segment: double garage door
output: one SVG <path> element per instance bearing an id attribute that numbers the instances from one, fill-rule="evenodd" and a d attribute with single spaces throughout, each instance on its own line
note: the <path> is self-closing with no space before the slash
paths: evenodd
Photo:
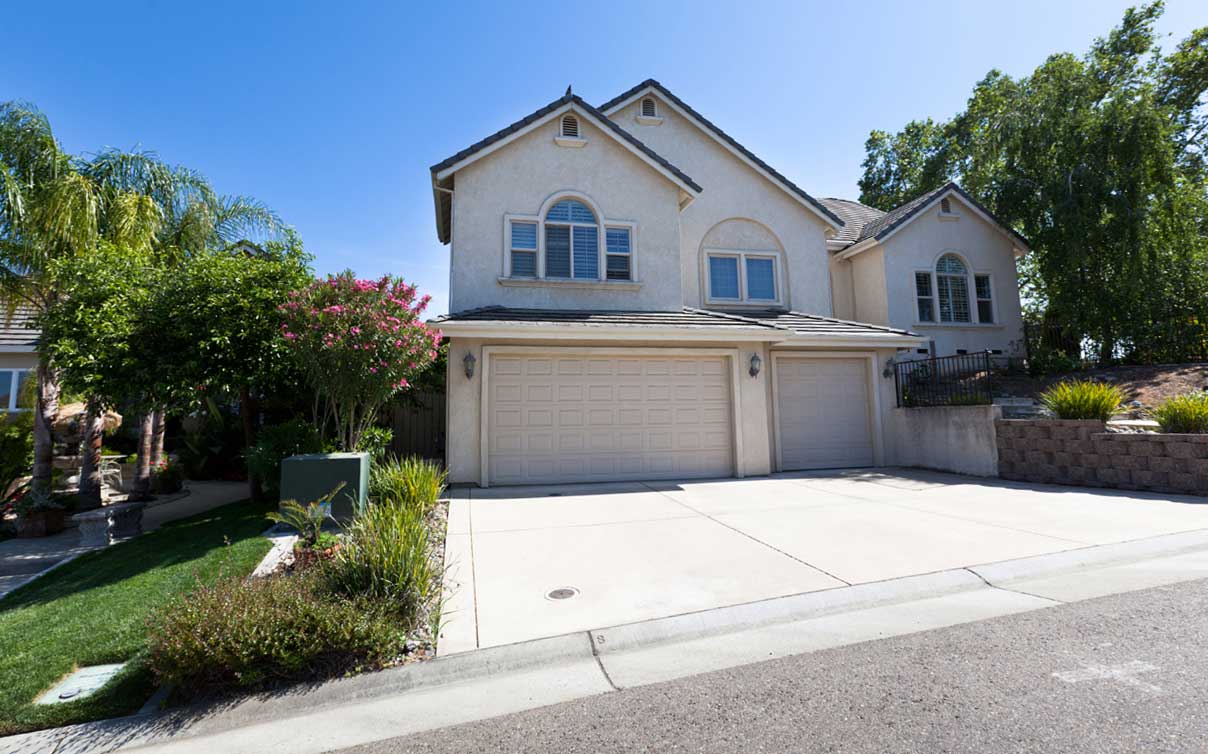
<path id="1" fill-rule="evenodd" d="M 488 464 L 490 484 L 544 483 L 731 476 L 734 472 L 733 426 L 729 359 L 722 357 L 639 357 L 572 355 L 494 355 L 490 359 L 488 387 Z"/>
<path id="2" fill-rule="evenodd" d="M 735 472 L 734 423 L 730 360 L 723 356 L 601 356 L 570 354 L 494 354 L 490 357 L 487 391 L 487 463 L 489 484 L 529 484 L 732 476 Z M 777 354 L 773 363 L 776 383 L 774 416 L 779 470 L 870 466 L 874 461 L 866 360 L 859 358 L 823 358 Z"/>

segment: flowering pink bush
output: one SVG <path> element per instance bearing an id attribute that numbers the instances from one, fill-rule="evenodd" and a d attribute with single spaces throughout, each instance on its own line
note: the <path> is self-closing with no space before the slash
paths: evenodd
<path id="1" fill-rule="evenodd" d="M 316 394 L 316 422 L 320 427 L 335 426 L 339 444 L 346 450 L 354 450 L 362 433 L 371 426 L 378 410 L 394 395 L 409 386 L 409 381 L 436 359 L 442 333 L 427 327 L 420 318 L 431 297 L 416 298 L 416 288 L 388 275 L 378 280 L 358 280 L 350 270 L 294 291 L 279 308 L 284 318 L 280 333 L 299 362 Z"/>

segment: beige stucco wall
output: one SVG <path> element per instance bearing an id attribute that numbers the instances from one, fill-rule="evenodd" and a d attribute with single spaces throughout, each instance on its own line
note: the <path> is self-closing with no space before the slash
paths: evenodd
<path id="1" fill-rule="evenodd" d="M 887 299 L 886 274 L 884 254 L 881 248 L 874 248 L 861 253 L 850 259 L 851 273 L 853 284 L 853 319 L 862 322 L 879 325 L 890 325 L 889 305 Z"/>
<path id="2" fill-rule="evenodd" d="M 799 311 L 829 315 L 832 311 L 824 221 L 783 190 L 759 174 L 656 97 L 663 122 L 658 125 L 642 125 L 635 120 L 641 101 L 636 101 L 612 115 L 614 121 L 690 175 L 705 190 L 682 213 L 680 220 L 683 289 L 682 300 L 688 306 L 704 306 L 702 250 L 706 235 L 718 223 L 733 218 L 745 218 L 761 225 L 773 234 L 784 251 L 783 267 L 788 278 L 786 306 Z"/>
<path id="3" fill-rule="evenodd" d="M 938 355 L 952 355 L 960 348 L 971 352 L 992 349 L 1002 350 L 1004 355 L 1023 355 L 1022 324 L 1013 243 L 998 228 L 982 219 L 954 195 L 950 203 L 959 220 L 940 220 L 937 206 L 904 226 L 883 243 L 885 277 L 888 287 L 888 325 L 910 330 L 935 340 Z M 918 321 L 914 272 L 933 269 L 938 257 L 947 252 L 955 252 L 964 259 L 974 273 L 991 273 L 997 321 L 992 325 L 973 324 L 927 325 Z M 970 280 L 971 307 L 975 307 L 972 285 Z M 856 260 L 873 252 L 858 254 Z"/>
<path id="4" fill-rule="evenodd" d="M 851 262 L 832 256 L 829 263 L 833 304 L 833 316 L 841 319 L 856 320 Z"/>
<path id="5" fill-rule="evenodd" d="M 0 352 L 0 369 L 36 369 L 38 357 L 36 353 L 32 352 Z"/>
<path id="6" fill-rule="evenodd" d="M 739 355 L 739 376 L 738 393 L 740 404 L 742 451 L 741 465 L 745 476 L 761 476 L 772 472 L 775 460 L 771 378 L 772 349 L 765 343 L 743 342 L 604 341 L 517 341 L 502 339 L 453 338 L 450 345 L 449 370 L 447 377 L 447 461 L 451 482 L 477 484 L 481 481 L 480 459 L 482 375 L 486 372 L 483 345 L 521 345 L 537 351 L 550 348 L 682 348 L 736 349 Z M 879 349 L 871 352 L 874 356 L 873 388 L 878 394 L 880 413 L 873 416 L 874 430 L 882 435 L 882 463 L 896 464 L 895 436 L 892 431 L 890 413 L 895 407 L 893 380 L 883 378 L 880 373 L 895 350 Z M 751 355 L 759 353 L 764 368 L 756 378 L 749 377 L 748 368 Z M 475 376 L 469 379 L 464 375 L 463 359 L 468 352 L 477 358 Z M 779 353 L 807 353 L 818 349 L 774 349 Z M 849 353 L 868 354 L 867 349 Z"/>
<path id="7" fill-rule="evenodd" d="M 560 147 L 553 141 L 560 125 L 558 118 L 458 171 L 455 176 L 451 249 L 450 312 L 492 305 L 530 308 L 672 310 L 680 307 L 679 188 L 582 117 L 579 124 L 587 145 L 579 148 Z M 568 288 L 556 285 L 517 288 L 500 285 L 499 278 L 505 274 L 505 243 L 504 218 L 507 214 L 536 215 L 546 200 L 562 190 L 582 193 L 607 220 L 637 223 L 633 246 L 638 290 Z"/>

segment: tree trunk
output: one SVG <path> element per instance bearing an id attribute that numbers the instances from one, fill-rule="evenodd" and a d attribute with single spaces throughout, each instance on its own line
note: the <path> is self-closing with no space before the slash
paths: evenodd
<path id="1" fill-rule="evenodd" d="M 151 458 L 154 420 L 152 411 L 148 411 L 141 417 L 135 477 L 132 498 L 138 500 L 145 500 L 150 498 L 152 473 Z"/>
<path id="2" fill-rule="evenodd" d="M 258 407 L 257 402 L 253 396 L 249 386 L 243 385 L 240 389 L 240 409 L 241 419 L 244 436 L 244 444 L 245 452 L 255 444 Z M 254 501 L 260 501 L 263 497 L 261 491 L 261 481 L 249 466 L 248 473 L 249 496 Z"/>
<path id="3" fill-rule="evenodd" d="M 53 468 L 53 424 L 58 418 L 60 390 L 57 373 L 44 356 L 39 358 L 37 370 L 37 391 L 34 421 L 34 460 L 32 472 L 32 488 L 49 492 L 51 488 Z"/>
<path id="4" fill-rule="evenodd" d="M 81 447 L 82 459 L 79 488 L 79 498 L 87 507 L 97 507 L 101 505 L 102 499 L 101 455 L 104 425 L 104 408 L 94 401 L 89 401 L 84 430 L 84 437 Z"/>
<path id="5" fill-rule="evenodd" d="M 157 469 L 164 460 L 164 438 L 166 427 L 166 416 L 163 408 L 153 411 L 152 442 L 150 461 L 153 469 Z"/>

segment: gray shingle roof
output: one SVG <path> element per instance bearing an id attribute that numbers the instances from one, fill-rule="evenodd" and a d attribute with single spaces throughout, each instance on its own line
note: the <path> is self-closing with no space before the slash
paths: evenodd
<path id="1" fill-rule="evenodd" d="M 0 352 L 19 349 L 24 350 L 36 346 L 41 331 L 33 328 L 34 310 L 26 305 L 18 305 L 10 317 L 5 303 L 0 300 Z"/>
<path id="2" fill-rule="evenodd" d="M 590 326 L 722 327 L 761 328 L 773 329 L 773 327 L 748 318 L 686 307 L 677 311 L 616 311 L 594 310 L 558 310 L 511 308 L 493 306 L 442 315 L 429 321 L 434 325 L 455 322 L 486 322 L 528 324 L 564 324 Z"/>
<path id="3" fill-rule="evenodd" d="M 859 237 L 861 232 L 865 225 L 885 215 L 884 212 L 856 201 L 836 198 L 823 198 L 819 200 L 834 213 L 842 218 L 845 224 L 837 233 L 834 240 L 853 244 Z"/>
<path id="4" fill-rule="evenodd" d="M 907 331 L 797 312 L 778 310 L 744 311 L 740 314 L 685 307 L 678 311 L 627 311 L 527 309 L 492 306 L 443 315 L 429 321 L 433 326 L 460 322 L 527 324 L 564 324 L 586 326 L 680 327 L 691 328 L 761 328 L 788 334 L 846 336 L 875 334 L 888 335 L 914 335 Z"/>
<path id="5" fill-rule="evenodd" d="M 759 312 L 744 312 L 744 317 L 753 319 L 762 323 L 780 328 L 790 329 L 799 334 L 808 335 L 833 335 L 840 336 L 855 335 L 884 334 L 914 336 L 915 334 L 904 330 L 792 311 L 768 310 Z"/>
<path id="6" fill-rule="evenodd" d="M 656 80 L 649 78 L 598 107 L 600 111 L 606 111 L 612 107 L 628 99 L 643 89 L 652 88 L 680 108 L 688 113 L 721 139 L 772 176 L 789 190 L 815 207 L 823 214 L 836 222 L 838 226 L 844 225 L 844 220 L 816 199 L 769 165 L 720 128 L 691 107 Z"/>
<path id="7" fill-rule="evenodd" d="M 850 244 L 860 243 L 871 238 L 881 239 L 913 218 L 940 195 L 952 191 L 990 218 L 1019 241 L 1025 247 L 1029 247 L 1028 241 L 1008 225 L 997 218 L 955 182 L 950 182 L 885 213 L 852 200 L 828 199 L 822 200 L 838 213 L 847 213 L 846 219 L 851 218 L 851 225 L 859 228 L 845 227 L 835 238 Z"/>

